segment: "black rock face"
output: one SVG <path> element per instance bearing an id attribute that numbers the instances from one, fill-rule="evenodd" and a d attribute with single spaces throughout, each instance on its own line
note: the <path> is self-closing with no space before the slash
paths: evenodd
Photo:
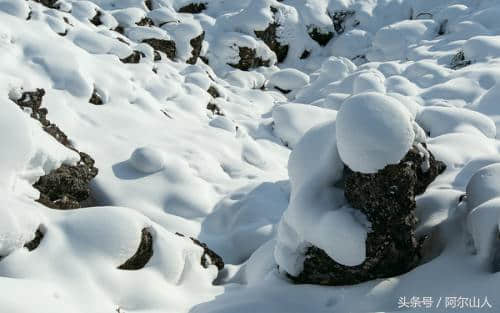
<path id="1" fill-rule="evenodd" d="M 465 55 L 463 50 L 459 50 L 456 55 L 455 54 L 451 61 L 450 66 L 452 69 L 457 70 L 467 66 L 471 64 L 472 63 L 470 60 L 466 60 Z"/>
<path id="2" fill-rule="evenodd" d="M 239 51 L 240 61 L 236 64 L 227 64 L 235 68 L 241 69 L 242 70 L 247 71 L 252 68 L 256 68 L 262 66 L 268 67 L 270 64 L 270 60 L 264 60 L 256 55 L 256 50 L 246 47 L 239 47 Z"/>
<path id="3" fill-rule="evenodd" d="M 49 8 L 56 9 L 58 9 L 58 7 L 56 3 L 59 1 L 57 0 L 33 0 L 36 2 L 40 3 L 45 6 Z"/>
<path id="4" fill-rule="evenodd" d="M 119 60 L 123 63 L 131 63 L 135 64 L 139 63 L 141 58 L 145 57 L 145 54 L 139 51 L 135 50 L 130 54 L 131 55 Z"/>
<path id="5" fill-rule="evenodd" d="M 30 241 L 24 244 L 24 247 L 28 249 L 30 252 L 36 249 L 40 244 L 44 236 L 44 234 L 41 230 L 41 227 L 40 227 L 36 230 L 35 235 L 35 237 Z"/>
<path id="6" fill-rule="evenodd" d="M 192 48 L 192 56 L 189 60 L 185 61 L 189 64 L 194 64 L 196 63 L 201 52 L 202 46 L 203 41 L 205 36 L 205 32 L 203 32 L 200 35 L 190 40 L 190 44 Z"/>
<path id="7" fill-rule="evenodd" d="M 38 201 L 48 207 L 56 209 L 73 209 L 80 208 L 86 205 L 90 199 L 91 193 L 89 185 L 90 181 L 97 175 L 98 170 L 94 166 L 94 160 L 84 153 L 80 152 L 80 161 L 75 165 L 68 165 L 64 164 L 57 169 L 52 171 L 48 174 L 40 177 L 33 187 L 40 191 L 40 198 Z"/>
<path id="8" fill-rule="evenodd" d="M 93 92 L 90 99 L 89 98 L 89 103 L 96 105 L 100 105 L 104 104 L 102 99 L 101 97 L 95 88 L 94 88 Z"/>
<path id="9" fill-rule="evenodd" d="M 97 175 L 98 170 L 94 165 L 94 160 L 87 154 L 79 151 L 74 148 L 65 133 L 60 130 L 58 126 L 50 122 L 47 118 L 48 110 L 41 107 L 45 89 L 37 89 L 36 91 L 24 92 L 20 99 L 16 100 L 17 105 L 23 109 L 31 112 L 30 116 L 40 122 L 43 130 L 49 134 L 60 143 L 70 149 L 80 154 L 80 161 L 75 165 L 68 165 L 64 164 L 57 169 L 52 171 L 48 174 L 40 177 L 33 187 L 40 191 L 40 197 L 38 201 L 48 207 L 56 209 L 71 209 L 80 208 L 89 205 L 91 200 L 89 182 Z"/>
<path id="10" fill-rule="evenodd" d="M 289 50 L 289 45 L 282 45 L 278 39 L 277 30 L 280 25 L 275 22 L 269 24 L 267 28 L 262 31 L 254 31 L 256 37 L 262 40 L 276 55 L 279 63 L 283 62 L 286 58 Z"/>
<path id="11" fill-rule="evenodd" d="M 215 265 L 218 269 L 219 271 L 223 269 L 224 267 L 224 262 L 222 258 L 217 253 L 210 249 L 207 245 L 192 237 L 189 237 L 195 245 L 197 245 L 203 248 L 203 253 L 201 258 L 200 263 L 204 268 L 208 268 L 211 265 Z M 175 234 L 181 237 L 185 237 L 186 236 L 180 233 Z"/>
<path id="12" fill-rule="evenodd" d="M 96 26 L 98 26 L 102 25 L 101 18 L 102 14 L 100 10 L 99 12 L 97 9 L 95 16 L 91 19 L 89 21 Z"/>
<path id="13" fill-rule="evenodd" d="M 426 188 L 445 168 L 444 163 L 435 160 L 430 151 L 428 159 L 414 146 L 400 163 L 388 166 L 374 174 L 367 174 L 351 171 L 347 166 L 344 171 L 345 188 L 344 192 L 347 200 L 352 207 L 361 211 L 367 218 L 371 225 L 371 229 L 367 236 L 366 243 L 366 260 L 358 266 L 345 266 L 334 261 L 322 250 L 314 246 L 307 249 L 303 272 L 299 276 L 290 278 L 298 283 L 305 283 L 329 285 L 346 285 L 359 283 L 378 278 L 393 277 L 407 272 L 418 265 L 420 258 L 420 244 L 415 235 L 415 229 L 418 221 L 415 215 L 416 202 L 415 195 L 424 192 Z"/>
<path id="14" fill-rule="evenodd" d="M 176 45 L 174 41 L 170 40 L 159 39 L 153 38 L 149 38 L 151 39 L 144 39 L 142 42 L 150 45 L 153 49 L 157 50 L 166 54 L 169 59 L 174 60 L 176 56 Z"/>
<path id="15" fill-rule="evenodd" d="M 118 267 L 118 269 L 125 270 L 138 270 L 144 268 L 149 261 L 153 255 L 153 237 L 148 229 L 144 228 L 141 233 L 141 240 L 138 248 L 135 254 L 124 263 Z"/>
<path id="16" fill-rule="evenodd" d="M 326 46 L 328 43 L 333 37 L 333 32 L 322 32 L 319 28 L 315 27 L 310 27 L 310 31 L 308 32 L 309 36 L 321 46 Z"/>
<path id="17" fill-rule="evenodd" d="M 180 13 L 185 13 L 198 14 L 207 9 L 207 3 L 191 3 L 187 5 L 182 7 L 177 11 Z"/>

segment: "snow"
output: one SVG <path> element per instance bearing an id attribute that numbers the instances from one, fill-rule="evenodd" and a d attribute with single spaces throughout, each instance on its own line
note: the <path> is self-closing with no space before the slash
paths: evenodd
<path id="1" fill-rule="evenodd" d="M 207 10 L 195 15 L 176 12 L 192 0 L 155 0 L 150 10 L 143 0 L 62 0 L 54 10 L 35 0 L 0 0 L 0 198 L 0 311 L 13 312 L 129 313 L 190 312 L 393 312 L 405 310 L 397 307 L 399 297 L 487 296 L 495 312 L 500 300 L 498 274 L 492 273 L 492 264 L 498 251 L 500 120 L 499 106 L 500 8 L 498 1 L 328 0 L 207 1 Z M 413 144 L 425 142 L 435 157 L 448 167 L 417 200 L 418 236 L 430 236 L 430 246 L 423 251 L 425 263 L 406 274 L 350 286 L 333 287 L 292 284 L 283 273 L 300 274 L 307 247 L 314 245 L 345 266 L 361 264 L 365 257 L 365 240 L 370 226 L 345 201 L 341 184 L 344 163 L 355 170 L 371 173 L 399 161 Z M 91 185 L 94 207 L 63 211 L 50 209 L 37 202 L 40 193 L 32 186 L 39 178 L 64 164 L 75 164 L 80 157 L 43 131 L 42 126 L 12 102 L 37 87 L 46 90 L 42 106 L 48 110 L 47 118 L 67 134 L 73 147 L 94 157 L 99 173 Z M 142 270 L 130 271 L 116 269 L 136 252 L 144 227 L 153 234 L 153 256 Z M 263 30 L 276 21 L 279 44 L 290 46 L 287 58 L 279 64 L 273 51 L 255 35 L 255 30 Z M 176 232 L 197 238 L 223 257 L 227 266 L 218 274 L 214 265 L 206 269 L 199 264 L 203 250 Z M 227 64 L 240 62 L 238 47 L 250 47 L 270 65 L 243 72 Z M 176 41 L 177 59 L 154 61 L 154 49 L 141 41 L 150 38 Z M 192 56 L 190 40 L 205 32 L 201 54 L 209 64 L 199 60 L 193 66 L 184 62 Z M 323 48 L 307 34 L 313 26 L 334 36 Z M 343 31 L 337 31 L 330 15 L 341 10 L 352 10 L 356 13 L 345 20 Z M 39 247 L 31 252 L 23 247 L 40 227 L 44 235 Z M 136 50 L 145 53 L 138 64 L 125 64 L 119 61 Z M 461 50 L 469 66 L 453 69 L 450 62 Z M 95 89 L 105 104 L 96 106 L 88 102 Z M 206 109 L 209 102 L 217 105 L 224 115 L 214 114 Z M 145 17 L 153 19 L 153 27 L 136 25 Z M 206 91 L 213 86 L 221 96 L 214 98 Z M 90 22 L 99 11 L 101 26 Z M 285 95 L 274 87 L 292 91 Z M 115 30 L 118 25 L 124 29 L 123 35 Z M 299 58 L 307 50 L 310 57 Z"/>
<path id="2" fill-rule="evenodd" d="M 133 168 L 140 172 L 147 174 L 153 173 L 159 171 L 163 169 L 165 165 L 165 157 L 162 151 L 156 148 L 152 147 L 141 147 L 136 149 L 135 149 L 131 156 L 129 161 Z"/>
<path id="3" fill-rule="evenodd" d="M 274 252 L 276 261 L 283 270 L 292 275 L 297 275 L 301 272 L 305 249 L 313 245 L 322 249 L 337 262 L 350 266 L 358 265 L 365 260 L 365 244 L 367 229 L 357 218 L 354 210 L 344 205 L 345 201 L 341 190 L 332 186 L 342 177 L 343 165 L 338 154 L 335 142 L 335 122 L 327 122 L 313 128 L 307 132 L 297 144 L 291 154 L 288 165 L 291 187 L 290 203 L 281 220 L 278 230 L 276 248 Z"/>
<path id="4" fill-rule="evenodd" d="M 287 145 L 293 148 L 308 130 L 313 127 L 324 122 L 336 120 L 337 111 L 325 109 L 318 107 L 295 103 L 287 103 L 274 108 L 272 114 L 274 125 L 274 130 L 277 136 Z"/>
<path id="5" fill-rule="evenodd" d="M 283 90 L 293 90 L 301 88 L 308 84 L 310 80 L 308 75 L 295 69 L 285 69 L 277 72 L 271 75 L 268 83 L 270 87 L 278 87 Z"/>
<path id="6" fill-rule="evenodd" d="M 415 138 L 411 117 L 408 111 L 396 99 L 377 93 L 370 92 L 355 95 L 344 101 L 337 115 L 336 135 L 339 154 L 343 162 L 353 170 L 365 173 L 374 173 L 390 164 L 397 164 L 404 157 L 411 147 Z"/>

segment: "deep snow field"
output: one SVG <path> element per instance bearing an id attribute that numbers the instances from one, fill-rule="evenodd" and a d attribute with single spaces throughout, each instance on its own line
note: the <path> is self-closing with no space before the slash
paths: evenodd
<path id="1" fill-rule="evenodd" d="M 494 0 L 165 0 L 0 0 L 0 313 L 100 313 L 385 312 L 500 312 L 500 240 L 498 234 L 500 215 L 500 1 Z M 318 246 L 339 263 L 353 267 L 365 260 L 365 239 L 371 227 L 348 205 L 338 184 L 345 164 L 360 173 L 375 173 L 388 164 L 398 163 L 412 145 L 425 145 L 447 168 L 417 199 L 418 236 L 430 236 L 431 243 L 420 266 L 400 276 L 344 286 L 295 285 L 285 274 L 300 274 L 306 246 Z M 63 164 L 76 165 L 80 156 L 47 134 L 29 109 L 16 105 L 23 93 L 44 88 L 42 107 L 48 109 L 47 118 L 67 135 L 73 148 L 91 155 L 99 172 L 91 184 L 91 207 L 68 210 L 51 209 L 36 201 L 41 194 L 31 185 Z M 153 255 L 144 267 L 133 271 L 117 268 L 137 252 L 143 228 L 152 236 Z M 200 264 L 204 250 L 187 237 L 197 238 L 224 259 L 225 269 Z M 273 52 L 257 34 L 274 24 L 274 43 L 282 54 Z M 481 298 L 480 308 L 445 302 L 449 297 Z M 176 55 L 154 43 L 150 39 L 175 41 Z M 36 249 L 24 247 L 40 232 L 44 235 Z M 432 299 L 432 303 L 401 303 L 412 297 Z M 181 13 L 193 2 L 202 12 Z M 246 47 L 248 59 L 244 65 L 240 47 Z M 308 33 L 322 34 L 315 41 Z M 193 49 L 197 37 L 202 44 Z"/>

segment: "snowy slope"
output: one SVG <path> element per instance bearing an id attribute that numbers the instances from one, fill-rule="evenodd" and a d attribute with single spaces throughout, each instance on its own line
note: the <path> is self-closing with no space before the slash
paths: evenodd
<path id="1" fill-rule="evenodd" d="M 487 297 L 493 313 L 500 310 L 500 255 L 499 248 L 500 176 L 500 106 L 500 4 L 495 0 L 373 0 L 205 0 L 84 0 L 0 0 L 0 174 L 0 312 L 148 313 L 161 312 L 367 312 L 415 310 L 398 304 L 401 297 L 432 297 L 434 304 L 424 312 L 456 310 L 435 304 L 440 297 Z M 292 284 L 283 272 L 299 273 L 305 247 L 315 243 L 341 264 L 356 265 L 364 260 L 364 242 L 369 226 L 348 206 L 338 185 L 344 164 L 365 173 L 399 162 L 412 143 L 424 144 L 448 167 L 417 200 L 418 233 L 432 238 L 422 265 L 401 276 L 350 286 L 328 287 Z M 38 179 L 63 165 L 75 165 L 80 157 L 43 131 L 41 124 L 16 105 L 23 93 L 44 88 L 42 106 L 48 110 L 47 118 L 65 132 L 73 147 L 92 156 L 100 173 L 91 181 L 92 206 L 74 210 L 53 210 L 36 201 L 41 194 L 32 186 Z M 153 255 L 145 267 L 131 272 L 117 268 L 135 254 L 145 228 L 152 237 Z M 202 267 L 203 249 L 178 233 L 197 238 L 222 257 L 227 265 L 219 274 L 215 265 Z M 38 230 L 44 234 L 39 246 L 31 251 L 24 245 L 35 239 Z M 274 23 L 272 49 L 262 32 Z M 204 7 L 201 12 L 185 13 L 191 3 Z M 254 53 L 251 59 L 242 58 L 241 46 Z M 91 103 L 97 94 L 100 105 Z M 172 52 L 170 42 L 175 42 L 175 56 Z M 241 70 L 243 60 L 251 65 Z"/>

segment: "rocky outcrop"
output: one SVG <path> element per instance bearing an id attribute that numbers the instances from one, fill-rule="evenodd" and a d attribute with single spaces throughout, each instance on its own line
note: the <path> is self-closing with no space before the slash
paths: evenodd
<path id="1" fill-rule="evenodd" d="M 185 13 L 198 14 L 207 9 L 207 3 L 191 3 L 182 7 L 177 11 L 180 13 Z"/>
<path id="2" fill-rule="evenodd" d="M 454 55 L 451 61 L 450 66 L 452 69 L 457 70 L 467 66 L 471 64 L 472 63 L 470 60 L 466 60 L 465 55 L 463 50 L 459 50 L 456 55 Z"/>
<path id="3" fill-rule="evenodd" d="M 30 241 L 24 244 L 24 247 L 30 251 L 30 252 L 36 249 L 40 244 L 44 236 L 44 234 L 41 229 L 41 226 L 36 230 L 34 238 Z"/>
<path id="4" fill-rule="evenodd" d="M 189 64 L 195 64 L 197 61 L 201 53 L 202 48 L 202 44 L 205 36 L 205 32 L 202 32 L 202 34 L 190 40 L 190 44 L 192 48 L 192 57 L 186 61 Z"/>
<path id="5" fill-rule="evenodd" d="M 345 23 L 348 18 L 353 16 L 355 15 L 355 11 L 351 10 L 339 10 L 341 11 L 336 11 L 329 15 L 332 20 L 333 25 L 336 33 L 338 34 L 342 34 L 345 30 Z"/>
<path id="6" fill-rule="evenodd" d="M 308 32 L 309 36 L 321 46 L 325 46 L 333 37 L 334 33 L 332 32 L 326 32 L 319 29 L 318 27 L 310 26 Z"/>
<path id="7" fill-rule="evenodd" d="M 165 53 L 169 59 L 174 60 L 176 56 L 176 45 L 174 41 L 172 40 L 168 40 L 152 38 L 148 38 L 150 39 L 145 39 L 141 42 L 148 44 L 154 49 L 161 52 Z"/>
<path id="8" fill-rule="evenodd" d="M 268 67 L 270 64 L 270 60 L 264 60 L 258 56 L 257 58 L 257 53 L 255 49 L 250 48 L 246 47 L 239 47 L 239 54 L 240 60 L 237 64 L 231 63 L 227 64 L 235 68 L 247 71 L 252 68 L 256 68 L 262 66 Z"/>
<path id="9" fill-rule="evenodd" d="M 75 209 L 91 205 L 91 193 L 89 185 L 91 180 L 97 175 L 98 171 L 94 166 L 94 161 L 91 157 L 84 153 L 80 152 L 80 161 L 75 165 L 69 165 L 63 164 L 62 166 L 46 175 L 42 176 L 33 186 L 40 191 L 40 197 L 38 201 L 48 207 L 56 209 Z"/>
<path id="10" fill-rule="evenodd" d="M 102 25 L 101 17 L 102 15 L 101 11 L 97 10 L 96 9 L 96 13 L 95 16 L 91 19 L 89 21 L 96 26 L 98 26 Z"/>
<path id="11" fill-rule="evenodd" d="M 153 255 L 153 236 L 147 228 L 143 228 L 141 232 L 141 240 L 138 248 L 135 254 L 131 257 L 124 263 L 118 267 L 118 269 L 125 270 L 138 270 L 143 268 L 149 261 Z"/>
<path id="12" fill-rule="evenodd" d="M 57 4 L 58 0 L 33 0 L 36 2 L 40 3 L 45 6 L 49 8 L 55 9 L 59 9 L 58 8 Z"/>
<path id="13" fill-rule="evenodd" d="M 223 269 L 224 267 L 224 262 L 222 258 L 216 253 L 213 250 L 209 249 L 207 245 L 192 237 L 189 237 L 195 245 L 197 245 L 203 248 L 203 253 L 201 258 L 200 263 L 204 268 L 208 268 L 211 265 L 215 265 L 218 269 L 219 271 Z M 175 234 L 181 237 L 185 237 L 186 236 L 180 233 Z"/>
<path id="14" fill-rule="evenodd" d="M 94 88 L 93 92 L 90 99 L 89 98 L 89 103 L 96 105 L 100 105 L 104 104 L 102 98 L 96 89 Z"/>
<path id="15" fill-rule="evenodd" d="M 81 152 L 74 148 L 65 133 L 60 130 L 58 126 L 50 122 L 47 118 L 48 110 L 42 107 L 42 101 L 46 91 L 43 89 L 38 89 L 35 91 L 22 93 L 21 97 L 15 101 L 19 107 L 26 111 L 30 111 L 30 116 L 40 122 L 43 129 L 60 143 L 70 149 L 80 154 L 80 159 L 76 165 L 70 165 L 64 164 L 60 167 L 43 176 L 32 186 L 40 192 L 40 197 L 38 201 L 48 207 L 56 209 L 73 209 L 91 205 L 90 189 L 89 184 L 92 179 L 97 175 L 98 170 L 94 165 L 94 161 L 88 154 Z"/>
<path id="16" fill-rule="evenodd" d="M 415 196 L 425 191 L 426 187 L 445 169 L 444 163 L 435 160 L 430 152 L 413 147 L 399 164 L 388 165 L 383 169 L 374 174 L 366 174 L 352 171 L 346 166 L 344 172 L 345 196 L 350 205 L 364 213 L 371 227 L 366 240 L 366 260 L 358 266 L 345 266 L 334 261 L 322 250 L 314 246 L 307 249 L 303 272 L 298 277 L 290 277 L 296 282 L 329 285 L 346 285 L 359 283 L 378 278 L 393 277 L 407 272 L 419 264 L 420 258 L 420 250 L 421 244 L 417 239 L 415 232 L 417 221 L 415 213 L 416 204 Z"/>
<path id="17" fill-rule="evenodd" d="M 262 31 L 254 31 L 256 37 L 260 39 L 276 54 L 278 63 L 282 62 L 286 59 L 289 49 L 289 45 L 283 44 L 279 41 L 279 37 L 277 33 L 278 28 L 281 26 L 280 24 L 274 21 L 275 22 L 270 23 L 266 29 Z M 270 7 L 273 14 L 277 12 L 276 8 Z"/>
<path id="18" fill-rule="evenodd" d="M 218 115 L 223 116 L 225 115 L 217 104 L 210 102 L 211 103 L 207 104 L 207 110 L 211 111 L 214 115 Z"/>
<path id="19" fill-rule="evenodd" d="M 132 63 L 136 64 L 139 63 L 141 58 L 145 57 L 145 54 L 139 51 L 135 50 L 130 54 L 131 55 L 119 60 L 123 63 Z"/>

